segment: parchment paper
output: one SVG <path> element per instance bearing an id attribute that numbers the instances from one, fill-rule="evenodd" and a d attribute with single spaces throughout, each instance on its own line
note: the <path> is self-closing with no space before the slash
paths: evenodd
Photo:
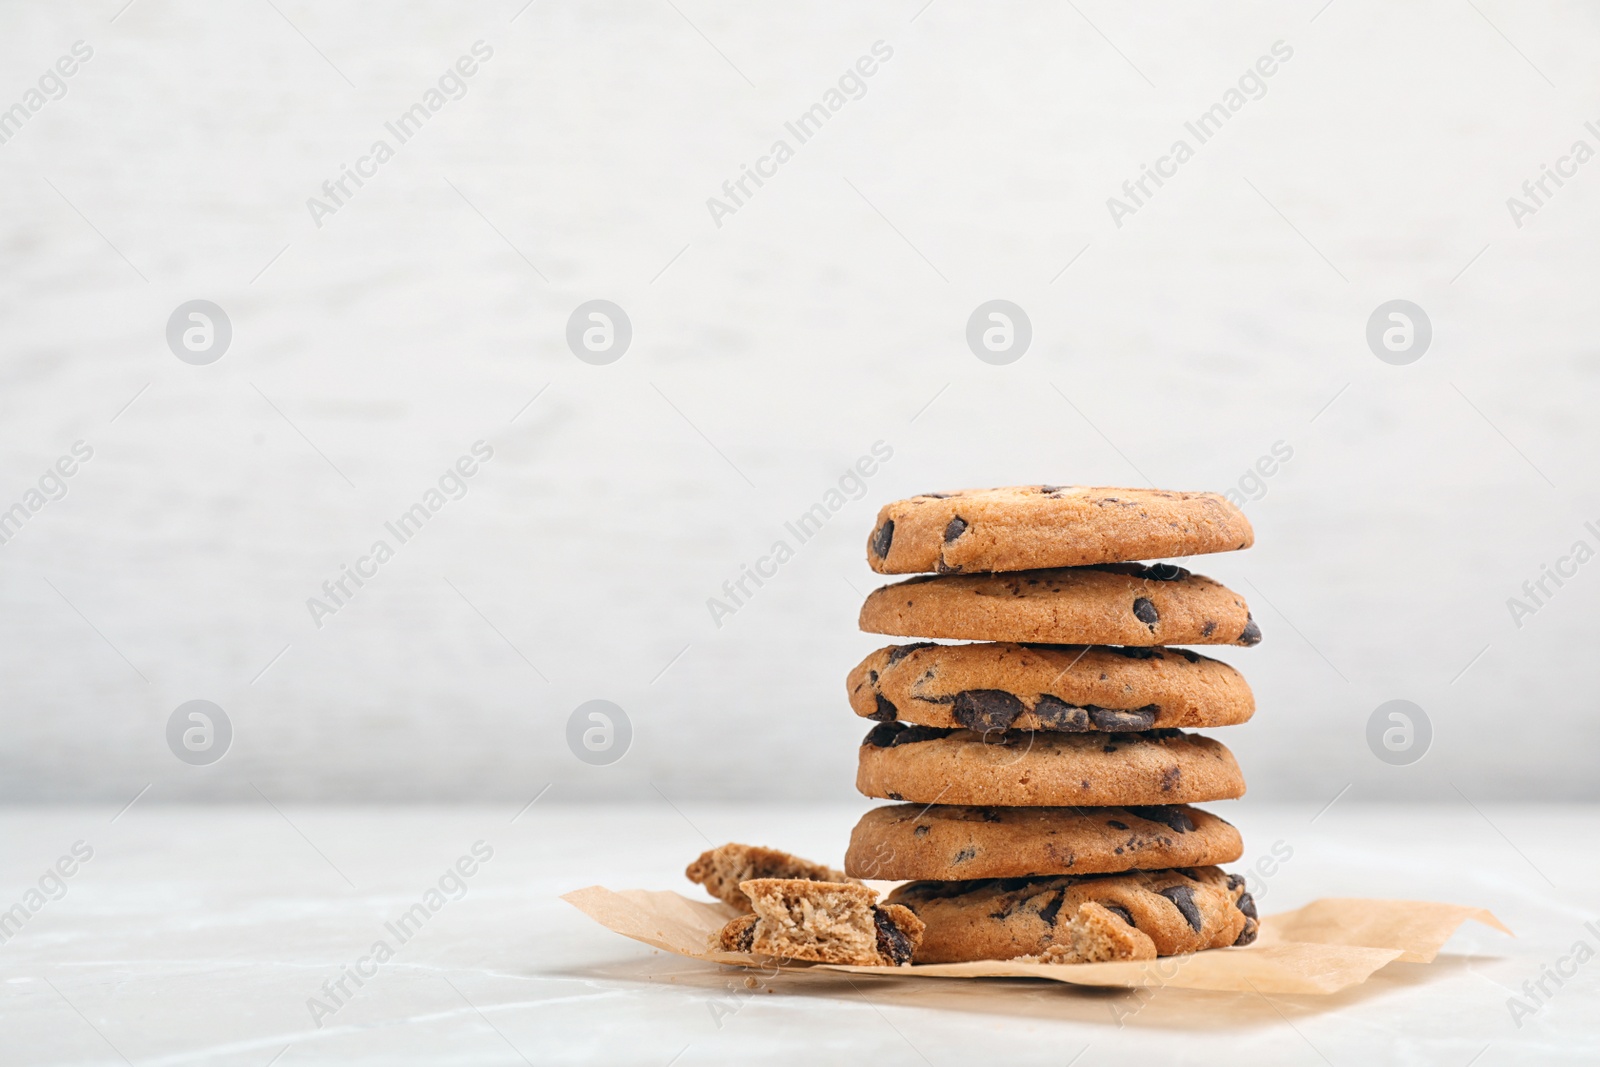
<path id="1" fill-rule="evenodd" d="M 1443 944 L 1464 921 L 1472 918 L 1509 934 L 1510 930 L 1485 909 L 1442 903 L 1377 899 L 1330 898 L 1317 900 L 1298 910 L 1265 917 L 1254 945 L 1141 961 L 1064 965 L 993 961 L 896 967 L 859 967 L 779 961 L 780 968 L 794 970 L 814 968 L 899 977 L 1033 977 L 1083 985 L 1119 987 L 1160 987 L 1287 994 L 1329 994 L 1362 982 L 1390 961 L 1431 962 Z M 709 951 L 707 939 L 738 912 L 722 902 L 692 900 L 672 891 L 612 890 L 593 885 L 561 897 L 609 930 L 678 955 L 723 964 L 773 967 L 774 962 L 746 954 Z"/>

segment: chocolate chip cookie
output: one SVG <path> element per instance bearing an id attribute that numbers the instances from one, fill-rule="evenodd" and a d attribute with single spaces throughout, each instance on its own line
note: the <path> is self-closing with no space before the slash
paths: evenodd
<path id="1" fill-rule="evenodd" d="M 858 750 L 857 790 L 868 796 L 916 803 L 997 806 L 1156 805 L 1236 798 L 1245 794 L 1245 784 L 1231 751 L 1211 738 L 1175 730 L 1107 734 L 1012 731 L 983 732 L 881 723 L 871 730 Z"/>
<path id="2" fill-rule="evenodd" d="M 853 830 L 844 869 L 855 877 L 882 880 L 962 880 L 1121 872 L 1129 870 L 1201 866 L 1236 861 L 1243 854 L 1240 833 L 1225 820 L 1200 809 L 1178 805 L 1139 807 L 1022 807 L 901 804 L 876 808 L 866 813 Z"/>
<path id="3" fill-rule="evenodd" d="M 850 673 L 847 683 L 852 708 L 858 715 L 876 720 L 981 730 L 1130 731 L 1172 727 L 1213 727 L 1246 722 L 1254 712 L 1254 696 L 1242 676 L 1231 666 L 1182 648 L 1021 645 L 1015 643 L 941 644 L 921 643 L 883 647 L 870 655 Z"/>
<path id="4" fill-rule="evenodd" d="M 1253 542 L 1252 527 L 1242 512 L 1221 495 L 1206 492 L 1037 485 L 925 494 L 883 506 L 868 542 L 868 561 L 874 570 L 884 574 L 983 572 L 1002 572 L 1193 555 L 1248 548 Z"/>
<path id="5" fill-rule="evenodd" d="M 1216 582 L 1169 564 L 1146 565 L 1123 563 L 1087 567 L 1031 571 L 1002 574 L 921 576 L 879 588 L 869 595 L 861 610 L 858 624 L 863 631 L 903 636 L 1009 642 L 1141 646 L 1180 644 L 1257 644 L 1262 636 L 1243 598 Z"/>
<path id="6" fill-rule="evenodd" d="M 794 960 L 865 966 L 899 966 L 910 962 L 923 934 L 923 924 L 911 910 L 896 904 L 877 905 L 878 892 L 858 884 L 833 883 L 810 880 L 761 878 L 744 881 L 739 888 L 750 901 L 755 914 L 731 920 L 712 939 L 712 948 Z"/>
<path id="7" fill-rule="evenodd" d="M 909 883 L 892 891 L 886 903 L 907 906 L 926 926 L 913 960 L 918 963 L 941 963 L 1031 956 L 1058 962 L 1090 962 L 1076 957 L 1085 950 L 1106 950 L 1105 930 L 1093 937 L 1095 923 L 1106 917 L 1098 911 L 1082 912 L 1082 905 L 1095 904 L 1147 938 L 1155 954 L 1164 956 L 1250 943 L 1257 933 L 1256 909 L 1242 878 L 1212 866 L 1096 876 Z M 1144 943 L 1130 936 L 1124 943 L 1126 950 L 1138 952 Z M 1075 948 L 1074 921 L 1079 925 Z"/>
<path id="8" fill-rule="evenodd" d="M 752 879 L 803 879 L 827 882 L 851 882 L 855 880 L 843 872 L 799 858 L 782 851 L 763 847 L 729 843 L 704 853 L 689 865 L 685 872 L 687 879 L 704 886 L 711 895 L 743 911 L 751 910 L 751 903 L 740 888 L 740 883 Z"/>

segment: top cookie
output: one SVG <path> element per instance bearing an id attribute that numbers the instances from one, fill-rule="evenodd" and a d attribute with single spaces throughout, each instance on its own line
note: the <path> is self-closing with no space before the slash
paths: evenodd
<path id="1" fill-rule="evenodd" d="M 1001 572 L 1156 559 L 1244 549 L 1253 545 L 1253 531 L 1245 515 L 1221 495 L 1205 492 L 1038 485 L 925 494 L 889 504 L 881 509 L 867 548 L 869 566 L 883 574 Z"/>

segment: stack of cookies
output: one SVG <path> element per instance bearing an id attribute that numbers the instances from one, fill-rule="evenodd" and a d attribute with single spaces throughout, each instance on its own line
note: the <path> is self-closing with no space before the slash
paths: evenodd
<path id="1" fill-rule="evenodd" d="M 870 654 L 848 677 L 850 701 L 857 714 L 877 722 L 859 749 L 857 788 L 867 796 L 901 802 L 867 812 L 852 834 L 844 872 L 855 879 L 908 880 L 884 901 L 913 913 L 923 926 L 914 957 L 918 964 L 1021 957 L 1064 963 L 1147 958 L 1248 943 L 1256 937 L 1256 911 L 1242 879 L 1215 867 L 1242 856 L 1242 838 L 1228 822 L 1190 804 L 1240 797 L 1246 784 L 1225 745 L 1187 730 L 1240 724 L 1254 713 L 1253 693 L 1233 667 L 1176 645 L 1255 645 L 1261 634 L 1243 599 L 1217 582 L 1166 562 L 1138 562 L 1247 548 L 1254 538 L 1245 515 L 1218 494 L 1044 485 L 923 495 L 885 506 L 868 543 L 869 564 L 879 573 L 920 575 L 875 590 L 860 611 L 860 628 L 872 633 L 967 642 L 894 644 Z"/>

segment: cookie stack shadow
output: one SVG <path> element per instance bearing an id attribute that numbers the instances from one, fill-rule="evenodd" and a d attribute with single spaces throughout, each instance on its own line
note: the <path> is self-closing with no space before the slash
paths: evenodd
<path id="1" fill-rule="evenodd" d="M 1022 957 L 1060 964 L 1147 958 L 1250 943 L 1257 932 L 1256 911 L 1242 878 L 1218 869 L 1243 855 L 1240 834 L 1220 816 L 1190 805 L 1242 797 L 1246 783 L 1224 744 L 1189 730 L 1242 724 L 1255 712 L 1252 691 L 1233 667 L 1178 645 L 1256 645 L 1261 635 L 1243 599 L 1220 584 L 1160 559 L 1249 548 L 1254 536 L 1244 514 L 1218 494 L 1028 485 L 914 497 L 883 507 L 868 543 L 868 561 L 879 574 L 916 575 L 872 592 L 859 614 L 863 631 L 922 640 L 875 650 L 848 675 L 850 706 L 874 724 L 859 749 L 857 787 L 864 795 L 896 802 L 867 812 L 853 831 L 844 869 L 851 878 L 904 881 L 884 902 L 911 910 L 925 927 L 914 958 L 919 964 Z"/>

